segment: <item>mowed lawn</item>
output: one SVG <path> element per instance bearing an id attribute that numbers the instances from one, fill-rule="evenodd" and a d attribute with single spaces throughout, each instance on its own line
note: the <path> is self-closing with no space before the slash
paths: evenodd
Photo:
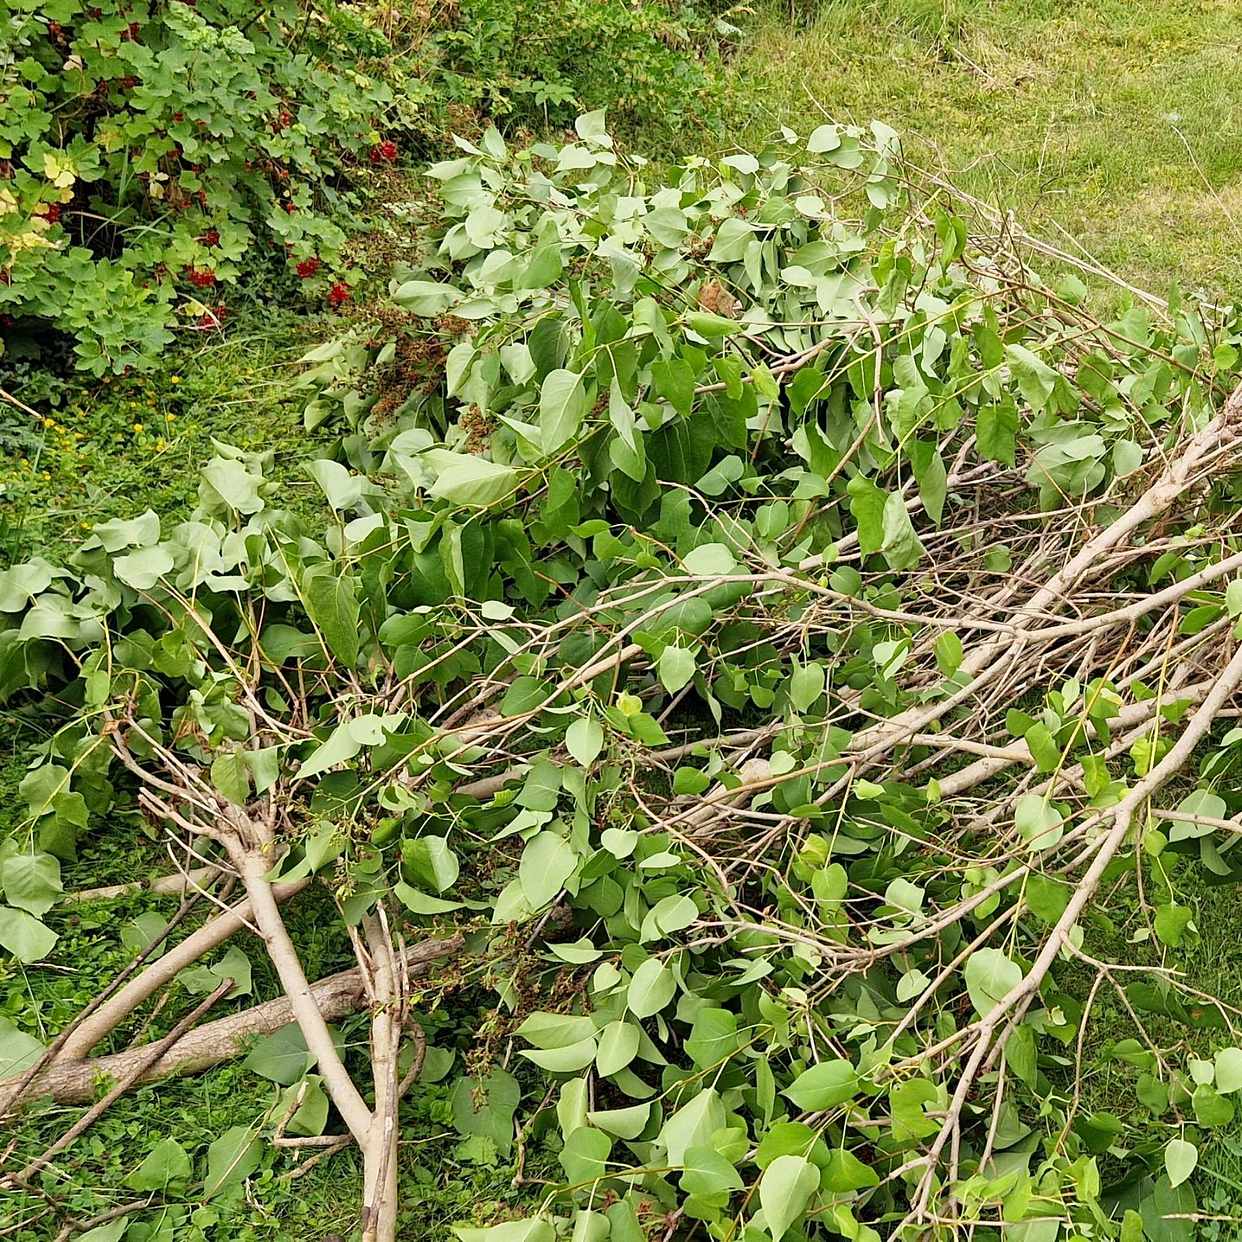
<path id="1" fill-rule="evenodd" d="M 1174 284 L 1227 302 L 1242 296 L 1242 4 L 1235 0 L 821 0 L 776 0 L 748 30 L 731 68 L 730 107 L 744 119 L 738 145 L 755 145 L 778 123 L 804 131 L 825 118 L 863 122 L 880 117 L 903 133 L 910 158 L 945 170 L 958 185 L 1015 217 L 1024 228 L 1076 253 L 1085 252 L 1134 283 L 1164 296 Z"/>

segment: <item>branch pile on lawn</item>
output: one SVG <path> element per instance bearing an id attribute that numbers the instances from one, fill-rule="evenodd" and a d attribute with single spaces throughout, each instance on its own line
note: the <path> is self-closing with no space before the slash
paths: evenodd
<path id="1" fill-rule="evenodd" d="M 495 1156 L 534 1140 L 555 1148 L 566 1177 L 521 1221 L 461 1227 L 464 1239 L 888 1237 L 1137 1238 L 1155 1203 L 1186 1202 L 1195 1149 L 1185 1126 L 1227 1124 L 1242 1077 L 1231 1006 L 1202 996 L 1167 963 L 1194 918 L 1173 880 L 1177 864 L 1232 875 L 1242 731 L 1226 729 L 1242 700 L 1238 511 L 1242 400 L 1228 376 L 1237 324 L 1147 303 L 1106 324 L 1088 314 L 1076 275 L 1046 287 L 1004 237 L 970 239 L 946 196 L 909 186 L 892 132 L 837 127 L 665 174 L 617 153 L 596 113 L 568 146 L 510 151 L 495 132 L 429 172 L 440 184 L 444 226 L 424 269 L 402 274 L 381 317 L 311 354 L 309 425 L 341 424 L 338 452 L 311 468 L 325 504 L 279 509 L 262 459 L 223 447 L 203 471 L 198 515 L 163 527 L 155 514 L 97 526 L 71 566 L 26 563 L 0 577 L 0 690 L 55 695 L 64 718 L 26 782 L 31 835 L 4 856 L 0 943 L 30 963 L 54 953 L 59 863 L 114 801 L 135 799 L 194 875 L 165 887 L 240 886 L 246 899 L 137 971 L 7 1085 L 6 1100 L 82 1099 L 89 1066 L 123 1083 L 207 1065 L 292 1016 L 342 1128 L 364 1154 L 363 1237 L 397 1236 L 400 1102 L 426 1052 L 409 975 L 464 943 L 499 1005 L 454 1093 L 456 1123 Z M 286 997 L 155 1046 L 83 1063 L 97 1042 L 176 973 L 245 925 L 262 938 Z M 1129 1147 L 1126 1200 L 1096 1162 L 1126 1125 L 1081 1109 L 1082 1054 L 1099 990 L 1115 990 L 1135 1024 L 1124 1050 L 1158 1134 Z M 331 889 L 356 950 L 358 970 L 310 985 L 279 905 L 314 876 Z M 1140 982 L 1093 952 L 1089 914 L 1108 903 L 1151 959 Z M 1190 1021 L 1185 997 L 1218 1045 L 1214 1062 L 1148 1041 L 1144 1012 Z M 326 1023 L 359 1002 L 372 1014 L 366 1072 L 345 1063 Z M 43 1156 L 19 1152 L 10 1185 L 27 1184 Z"/>

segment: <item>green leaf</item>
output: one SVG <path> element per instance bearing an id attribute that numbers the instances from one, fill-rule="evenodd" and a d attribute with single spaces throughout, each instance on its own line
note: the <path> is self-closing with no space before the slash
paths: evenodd
<path id="1" fill-rule="evenodd" d="M 227 979 L 234 983 L 226 998 L 230 999 L 249 994 L 253 989 L 251 964 L 243 951 L 236 946 L 231 946 L 220 961 L 210 966 L 198 965 L 185 968 L 177 976 L 178 982 L 189 991 L 196 994 L 205 994 L 212 991 Z"/>
<path id="2" fill-rule="evenodd" d="M 695 1065 L 700 1068 L 708 1068 L 718 1066 L 737 1051 L 740 1045 L 736 1014 L 722 1008 L 707 1006 L 696 1013 L 691 1033 L 685 1042 L 685 1050 Z"/>
<path id="3" fill-rule="evenodd" d="M 60 862 L 49 853 L 20 853 L 11 855 L 0 862 L 0 876 L 5 898 L 9 904 L 40 918 L 55 904 L 63 889 L 60 873 Z"/>
<path id="4" fill-rule="evenodd" d="M 964 657 L 964 650 L 961 640 L 955 632 L 945 630 L 938 636 L 933 646 L 933 650 L 937 665 L 941 673 L 948 677 L 952 677 L 961 665 Z"/>
<path id="5" fill-rule="evenodd" d="M 670 693 L 677 693 L 693 680 L 695 669 L 695 659 L 693 653 L 686 649 L 670 644 L 664 648 L 659 659 L 658 670 L 661 682 Z"/>
<path id="6" fill-rule="evenodd" d="M 821 154 L 837 150 L 841 145 L 841 137 L 840 126 L 833 124 L 823 124 L 816 128 L 810 135 L 807 142 L 807 150 L 809 154 Z"/>
<path id="7" fill-rule="evenodd" d="M 45 958 L 57 942 L 58 936 L 31 914 L 24 910 L 0 906 L 0 944 L 21 961 L 28 964 Z"/>
<path id="8" fill-rule="evenodd" d="M 695 377 L 693 369 L 685 359 L 677 357 L 655 361 L 651 366 L 652 385 L 655 394 L 667 400 L 673 409 L 684 416 L 689 416 L 693 410 L 695 393 Z"/>
<path id="9" fill-rule="evenodd" d="M 163 939 L 167 923 L 164 917 L 154 911 L 147 911 L 122 926 L 120 933 L 121 942 L 131 957 L 136 957 L 158 941 Z"/>
<path id="10" fill-rule="evenodd" d="M 725 1125 L 725 1108 L 715 1088 L 707 1087 L 667 1118 L 661 1130 L 659 1140 L 665 1148 L 668 1164 L 673 1167 L 683 1166 L 687 1149 L 710 1145 L 711 1137 Z"/>
<path id="11" fill-rule="evenodd" d="M 411 280 L 400 284 L 391 295 L 392 301 L 398 306 L 420 316 L 429 317 L 441 315 L 462 298 L 461 292 L 452 286 L 425 280 Z"/>
<path id="12" fill-rule="evenodd" d="M 1020 797 L 1015 809 L 1015 827 L 1030 849 L 1037 852 L 1050 848 L 1059 842 L 1063 834 L 1063 820 L 1061 814 L 1042 795 L 1031 793 Z"/>
<path id="13" fill-rule="evenodd" d="M 1019 424 L 1018 412 L 1012 405 L 997 403 L 981 408 L 976 419 L 976 446 L 981 456 L 1012 468 L 1015 464 L 1016 450 L 1016 437 Z"/>
<path id="14" fill-rule="evenodd" d="M 676 794 L 683 796 L 694 796 L 702 793 L 711 785 L 711 779 L 707 773 L 695 768 L 687 766 L 677 768 L 674 774 L 673 789 Z"/>
<path id="15" fill-rule="evenodd" d="M 407 840 L 402 843 L 402 866 L 416 880 L 440 893 L 444 892 L 456 882 L 459 872 L 459 864 L 455 854 L 443 838 L 435 836 L 425 836 L 412 841 Z"/>
<path id="16" fill-rule="evenodd" d="M 1210 1084 L 1202 1083 L 1195 1088 L 1192 1099 L 1192 1104 L 1196 1120 L 1201 1125 L 1207 1127 L 1215 1127 L 1227 1125 L 1234 1119 L 1234 1103 L 1219 1093 Z"/>
<path id="17" fill-rule="evenodd" d="M 847 492 L 850 498 L 849 507 L 856 524 L 860 548 L 865 556 L 879 551 L 884 541 L 884 528 L 887 494 L 864 475 L 858 474 L 847 483 Z"/>
<path id="18" fill-rule="evenodd" d="M 551 1073 L 575 1073 L 587 1067 L 594 1061 L 597 1051 L 597 1042 L 592 1036 L 571 1044 L 547 1049 L 521 1049 L 518 1054 Z"/>
<path id="19" fill-rule="evenodd" d="M 211 460 L 201 473 L 200 498 L 208 507 L 219 509 L 220 505 L 247 516 L 261 511 L 265 504 L 258 491 L 263 482 L 262 475 L 249 472 L 240 461 L 217 456 Z"/>
<path id="20" fill-rule="evenodd" d="M 1193 1172 L 1198 1162 L 1198 1149 L 1195 1144 L 1182 1139 L 1172 1139 L 1166 1146 L 1164 1154 L 1164 1164 L 1171 1186 L 1175 1188 L 1188 1179 Z"/>
<path id="21" fill-rule="evenodd" d="M 1225 800 L 1208 790 L 1199 789 L 1193 791 L 1180 802 L 1177 809 L 1182 814 L 1209 819 L 1224 819 L 1229 815 Z M 1204 837 L 1218 831 L 1213 825 L 1177 820 L 1169 822 L 1168 839 L 1174 841 Z"/>
<path id="22" fill-rule="evenodd" d="M 673 998 L 676 992 L 676 981 L 671 971 L 658 958 L 647 958 L 634 973 L 627 991 L 627 1006 L 639 1019 L 653 1016 L 665 1007 Z"/>
<path id="23" fill-rule="evenodd" d="M 947 471 L 940 453 L 935 443 L 916 439 L 909 446 L 911 461 L 924 510 L 936 525 L 940 524 L 947 493 Z"/>
<path id="24" fill-rule="evenodd" d="M 582 375 L 565 369 L 552 370 L 545 378 L 540 389 L 539 416 L 542 450 L 548 454 L 555 452 L 577 433 L 587 412 L 588 402 Z"/>
<path id="25" fill-rule="evenodd" d="M 353 667 L 357 662 L 360 646 L 359 621 L 360 611 L 354 578 L 341 572 L 339 566 L 316 566 L 304 576 L 302 588 L 303 600 L 308 614 L 325 641 L 330 652 L 348 667 Z"/>
<path id="26" fill-rule="evenodd" d="M 795 668 L 790 678 L 790 700 L 796 712 L 804 713 L 819 700 L 825 689 L 826 677 L 824 667 L 817 663 L 810 663 Z"/>
<path id="27" fill-rule="evenodd" d="M 622 1070 L 631 1063 L 637 1054 L 640 1041 L 640 1030 L 637 1025 L 621 1020 L 614 1020 L 606 1025 L 599 1034 L 596 1067 L 599 1075 L 608 1076 Z"/>
<path id="28" fill-rule="evenodd" d="M 759 1182 L 759 1199 L 772 1242 L 779 1242 L 792 1224 L 802 1213 L 819 1185 L 820 1175 L 818 1168 L 805 1157 L 796 1155 L 778 1156 L 764 1171 Z"/>
<path id="29" fill-rule="evenodd" d="M 277 1109 L 277 1116 L 289 1116 L 285 1130 L 292 1135 L 307 1137 L 322 1135 L 328 1119 L 330 1102 L 318 1075 L 309 1075 L 302 1081 L 288 1087 L 281 1094 Z"/>
<path id="30" fill-rule="evenodd" d="M 841 1149 L 834 1149 L 830 1154 L 829 1160 L 821 1175 L 823 1188 L 834 1193 L 846 1193 L 879 1185 L 879 1177 L 871 1166 L 865 1164 L 848 1151 Z"/>
<path id="31" fill-rule="evenodd" d="M 803 1112 L 813 1112 L 831 1108 L 853 1098 L 858 1093 L 859 1081 L 854 1067 L 849 1061 L 837 1059 L 819 1063 L 802 1072 L 782 1093 Z"/>
<path id="32" fill-rule="evenodd" d="M 1040 772 L 1054 772 L 1061 764 L 1061 750 L 1047 726 L 1042 723 L 1035 723 L 1026 733 L 1024 739 L 1031 754 Z"/>
<path id="33" fill-rule="evenodd" d="M 983 948 L 974 950 L 967 961 L 964 973 L 968 994 L 975 1009 L 981 1017 L 986 1017 L 1009 992 L 1021 982 L 1023 975 L 1021 967 L 1009 958 L 1000 950 L 992 948 Z"/>
<path id="34" fill-rule="evenodd" d="M 612 141 L 606 130 L 606 109 L 601 108 L 584 114 L 577 117 L 574 124 L 575 131 L 581 139 L 591 145 L 606 147 L 612 147 Z"/>
<path id="35" fill-rule="evenodd" d="M 394 895 L 414 914 L 432 916 L 451 912 L 463 908 L 463 903 L 445 900 L 431 896 L 403 882 L 397 882 L 392 889 Z"/>
<path id="36" fill-rule="evenodd" d="M 233 751 L 218 754 L 211 764 L 211 782 L 216 791 L 235 805 L 244 806 L 249 796 L 249 769 L 241 752 Z"/>
<path id="37" fill-rule="evenodd" d="M 712 247 L 707 256 L 708 261 L 725 263 L 741 261 L 745 253 L 746 246 L 754 237 L 753 226 L 746 221 L 735 217 L 729 217 L 722 222 L 716 233 Z"/>
<path id="38" fill-rule="evenodd" d="M 543 1218 L 533 1218 L 508 1222 L 481 1228 L 461 1226 L 453 1226 L 453 1232 L 461 1242 L 555 1242 L 555 1232 L 550 1222 Z"/>
<path id="39" fill-rule="evenodd" d="M 577 867 L 578 859 L 572 848 L 558 833 L 543 830 L 526 844 L 519 865 L 519 877 L 524 895 L 532 910 L 539 910 L 557 895 Z"/>
<path id="40" fill-rule="evenodd" d="M 296 1082 L 314 1066 L 316 1060 L 309 1052 L 300 1028 L 293 1022 L 260 1039 L 252 1048 L 242 1063 L 243 1067 L 275 1083 L 287 1086 Z"/>
<path id="41" fill-rule="evenodd" d="M 458 453 L 443 449 L 428 449 L 419 458 L 430 466 L 433 476 L 429 490 L 432 496 L 468 507 L 482 508 L 495 504 L 515 491 L 522 476 L 516 469 L 475 455 Z"/>
<path id="42" fill-rule="evenodd" d="M 37 1062 L 44 1052 L 44 1045 L 37 1039 L 21 1030 L 8 1018 L 0 1017 L 0 1080 L 23 1073 Z"/>
<path id="43" fill-rule="evenodd" d="M 174 568 L 174 560 L 170 552 L 161 545 L 143 549 L 128 555 L 116 557 L 113 562 L 113 571 L 119 580 L 136 590 L 147 591 L 154 587 L 157 582 Z"/>
<path id="44" fill-rule="evenodd" d="M 915 532 L 904 499 L 900 493 L 894 492 L 887 495 L 882 512 L 882 540 L 880 551 L 892 570 L 909 570 L 918 564 L 924 549 Z"/>
<path id="45" fill-rule="evenodd" d="M 165 1138 L 157 1143 L 134 1171 L 125 1178 L 125 1185 L 138 1192 L 163 1192 L 171 1182 L 187 1181 L 192 1173 L 191 1160 L 182 1146 L 174 1138 Z"/>
<path id="46" fill-rule="evenodd" d="M 1227 586 L 1225 592 L 1225 601 L 1228 614 L 1231 618 L 1242 615 L 1242 579 L 1234 579 Z"/>
<path id="47" fill-rule="evenodd" d="M 601 1131 L 587 1126 L 583 1126 L 574 1130 L 567 1139 L 559 1155 L 559 1160 L 570 1184 L 586 1184 L 606 1176 L 606 1165 L 612 1146 L 612 1140 Z"/>
<path id="48" fill-rule="evenodd" d="M 211 1144 L 207 1153 L 207 1170 L 203 1192 L 204 1198 L 209 1199 L 231 1186 L 242 1181 L 258 1168 L 262 1155 L 262 1145 L 251 1127 L 238 1125 L 229 1129 Z"/>
<path id="49" fill-rule="evenodd" d="M 1157 906 L 1153 923 L 1154 929 L 1159 940 L 1170 947 L 1180 947 L 1186 930 L 1192 921 L 1194 912 L 1191 908 L 1173 903 L 1165 903 Z"/>
<path id="50" fill-rule="evenodd" d="M 726 544 L 719 543 L 705 543 L 696 547 L 684 556 L 682 562 L 683 568 L 687 574 L 707 578 L 732 575 L 737 572 L 738 566 L 733 554 Z"/>
<path id="51" fill-rule="evenodd" d="M 470 1076 L 458 1079 L 450 1093 L 454 1127 L 464 1136 L 479 1135 L 493 1140 L 500 1155 L 505 1158 L 511 1150 L 513 1138 L 513 1117 L 521 1096 L 520 1088 L 516 1080 L 504 1070 L 496 1068 L 480 1081 Z"/>
<path id="52" fill-rule="evenodd" d="M 74 1242 L 120 1242 L 131 1222 L 129 1216 L 125 1215 L 78 1235 Z"/>
<path id="53" fill-rule="evenodd" d="M 361 476 L 354 475 L 343 465 L 329 459 L 319 459 L 306 464 L 306 470 L 322 489 L 332 508 L 339 511 L 351 508 L 358 503 L 362 495 L 364 480 Z"/>
<path id="54" fill-rule="evenodd" d="M 594 1126 L 615 1137 L 627 1140 L 636 1140 L 646 1127 L 651 1113 L 651 1105 L 646 1102 L 623 1108 L 589 1111 L 587 1115 L 588 1121 Z"/>
<path id="55" fill-rule="evenodd" d="M 592 1038 L 595 1032 L 595 1026 L 590 1016 L 551 1013 L 542 1011 L 535 1011 L 528 1015 L 514 1032 L 539 1049 L 555 1049 L 567 1047 Z"/>
<path id="56" fill-rule="evenodd" d="M 590 768 L 603 749 L 604 735 L 601 725 L 592 717 L 583 716 L 573 720 L 566 732 L 566 747 L 576 762 L 585 768 Z"/>
<path id="57" fill-rule="evenodd" d="M 1114 442 L 1112 456 L 1114 472 L 1119 476 L 1123 477 L 1137 470 L 1143 464 L 1144 456 L 1141 446 L 1132 440 L 1125 439 Z"/>
<path id="58" fill-rule="evenodd" d="M 1215 1055 L 1215 1086 L 1222 1095 L 1229 1094 L 1242 1090 L 1242 1048 L 1228 1047 L 1217 1051 Z"/>
<path id="59" fill-rule="evenodd" d="M 1057 379 L 1057 373 L 1037 355 L 1023 345 L 1011 344 L 1006 347 L 1006 357 L 1024 398 L 1036 413 L 1041 412 L 1049 402 Z"/>
<path id="60" fill-rule="evenodd" d="M 704 1146 L 696 1146 L 686 1149 L 680 1183 L 683 1193 L 695 1195 L 715 1195 L 741 1189 L 744 1185 L 743 1179 L 732 1163 L 714 1149 Z"/>

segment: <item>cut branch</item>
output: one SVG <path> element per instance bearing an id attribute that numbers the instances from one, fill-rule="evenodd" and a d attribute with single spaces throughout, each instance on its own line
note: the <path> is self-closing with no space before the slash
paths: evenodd
<path id="1" fill-rule="evenodd" d="M 198 1073 L 242 1054 L 256 1037 L 268 1035 L 295 1020 L 289 998 L 282 997 L 189 1030 L 174 1048 L 143 1068 L 143 1062 L 152 1050 L 149 1045 L 108 1056 L 50 1064 L 35 1080 L 30 1091 L 31 1097 L 48 1097 L 62 1104 L 83 1103 L 95 1097 L 101 1079 L 126 1080 L 139 1066 L 135 1084 L 159 1081 L 168 1077 Z M 366 1002 L 366 990 L 358 967 L 323 978 L 310 987 L 314 1000 L 325 1021 L 334 1021 L 358 1011 Z M 428 941 L 407 949 L 402 959 L 412 976 L 423 972 L 430 963 L 448 957 L 461 948 L 461 937 Z M 0 1091 L 20 1080 L 13 1078 L 0 1081 Z"/>

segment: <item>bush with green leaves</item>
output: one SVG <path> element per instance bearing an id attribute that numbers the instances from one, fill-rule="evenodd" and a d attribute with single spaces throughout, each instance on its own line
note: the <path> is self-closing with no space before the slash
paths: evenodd
<path id="1" fill-rule="evenodd" d="M 485 114 L 536 126 L 569 122 L 580 111 L 606 106 L 626 122 L 671 134 L 719 114 L 711 99 L 709 78 L 696 53 L 735 28 L 703 6 L 657 0 L 563 0 L 551 5 L 532 0 L 461 0 L 451 26 L 434 37 L 441 59 L 439 76 L 445 96 L 479 106 Z"/>
<path id="2" fill-rule="evenodd" d="M 837 126 L 660 173 L 615 149 L 599 113 L 579 117 L 575 142 L 511 150 L 495 130 L 431 170 L 444 218 L 422 269 L 398 275 L 382 322 L 358 324 L 308 357 L 309 422 L 342 429 L 336 451 L 310 468 L 323 502 L 290 512 L 262 457 L 223 447 L 205 467 L 194 517 L 102 522 L 68 565 L 32 560 L 0 575 L 0 694 L 62 714 L 23 783 L 29 830 L 4 848 L 0 943 L 30 967 L 55 954 L 61 863 L 134 804 L 149 831 L 241 884 L 296 1019 L 254 1063 L 275 1085 L 252 1130 L 215 1139 L 202 1166 L 181 1152 L 167 1202 L 209 1198 L 230 1152 L 258 1168 L 257 1134 L 341 1132 L 364 1151 L 364 1237 L 395 1237 L 400 1096 L 439 1055 L 416 1020 L 440 992 L 399 967 L 423 942 L 456 952 L 452 984 L 490 989 L 496 1004 L 450 1090 L 457 1159 L 488 1162 L 554 1153 L 564 1181 L 539 1188 L 523 1220 L 463 1223 L 464 1242 L 669 1238 L 692 1229 L 721 1242 L 1009 1237 L 1032 1242 L 1185 1237 L 1162 1218 L 1192 1212 L 1199 1144 L 1233 1119 L 1242 1066 L 1229 1010 L 1175 969 L 1193 930 L 1195 876 L 1234 881 L 1242 731 L 1228 724 L 1242 686 L 1242 554 L 1236 529 L 1242 390 L 1232 393 L 1237 320 L 1151 299 L 1104 323 L 1091 316 L 1077 275 L 1046 286 L 1004 238 L 970 238 L 947 193 L 914 194 L 891 130 Z M 340 1054 L 278 909 L 313 881 L 327 887 L 355 944 L 372 1026 L 370 1068 Z M 30 1029 L 2 1033 L 12 1066 L 0 1103 L 82 1089 L 142 1053 L 84 1062 L 103 1020 L 93 1013 L 48 1049 Z M 1086 1044 L 1132 1079 L 1133 1107 L 1123 1115 L 1084 1102 Z M 1101 957 L 1101 927 L 1150 955 L 1138 973 Z M 219 1004 L 242 967 L 222 961 L 207 982 Z M 22 1186 L 51 1158 L 19 1146 Z"/>
<path id="3" fill-rule="evenodd" d="M 54 328 L 74 338 L 77 366 L 95 375 L 151 366 L 179 329 L 213 329 L 227 313 L 228 294 L 248 265 L 270 255 L 304 291 L 321 301 L 336 278 L 334 268 L 357 200 L 343 176 L 352 162 L 396 158 L 377 130 L 391 98 L 386 84 L 362 74 L 313 3 L 285 0 L 258 6 L 238 0 L 155 0 L 138 4 L 56 0 L 7 6 L 0 34 L 0 307 L 11 327 Z"/>

